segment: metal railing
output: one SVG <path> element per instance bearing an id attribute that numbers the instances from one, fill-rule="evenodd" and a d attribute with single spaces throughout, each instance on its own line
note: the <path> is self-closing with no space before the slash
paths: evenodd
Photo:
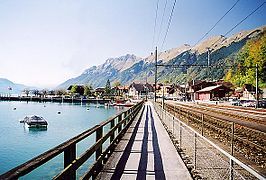
<path id="1" fill-rule="evenodd" d="M 203 134 L 204 123 L 203 120 L 204 119 L 198 120 L 202 122 L 202 130 L 197 131 L 188 125 L 189 123 L 185 116 L 175 114 L 178 118 L 171 114 L 160 106 L 162 105 L 158 103 L 153 103 L 156 111 L 165 127 L 172 138 L 172 140 L 178 151 L 192 175 L 194 179 L 202 179 L 200 178 L 209 179 L 265 179 L 265 178 L 247 165 L 220 147 L 215 143 L 206 138 Z M 232 123 L 232 127 L 234 127 L 234 123 Z"/>
<path id="2" fill-rule="evenodd" d="M 64 165 L 64 169 L 55 176 L 54 179 L 76 179 L 76 173 L 79 167 L 81 167 L 87 160 L 93 156 L 96 156 L 94 161 L 89 168 L 87 172 L 81 176 L 81 179 L 87 179 L 91 178 L 94 179 L 102 169 L 103 165 L 107 160 L 109 158 L 115 147 L 122 137 L 132 122 L 136 117 L 139 113 L 143 106 L 143 101 L 134 106 L 112 117 L 98 125 L 95 126 L 67 141 L 24 163 L 25 164 L 20 165 L 1 175 L 0 174 L 0 179 L 17 179 L 29 173 L 35 169 L 40 167 L 47 162 L 57 157 L 63 153 L 64 156 L 63 161 Z M 95 137 L 95 142 L 79 156 L 77 158 L 77 143 L 83 140 L 91 137 Z M 108 146 L 104 147 L 107 142 Z"/>

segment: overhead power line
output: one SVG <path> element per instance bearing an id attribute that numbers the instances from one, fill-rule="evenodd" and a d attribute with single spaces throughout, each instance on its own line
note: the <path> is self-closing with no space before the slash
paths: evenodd
<path id="1" fill-rule="evenodd" d="M 174 10 L 177 0 L 175 0 L 173 5 L 172 8 L 170 16 L 168 20 L 168 23 L 165 35 L 161 46 L 161 48 L 162 50 L 167 36 L 168 34 L 169 29 L 171 24 L 172 19 Z"/>
<path id="2" fill-rule="evenodd" d="M 237 0 L 229 10 L 215 23 L 204 35 L 204 36 L 199 39 L 193 47 L 195 46 L 209 34 L 218 24 L 231 10 L 235 7 L 240 0 Z"/>
<path id="3" fill-rule="evenodd" d="M 168 0 L 165 0 L 164 8 L 163 11 L 162 18 L 160 24 L 158 36 L 156 45 L 157 44 L 159 43 L 159 41 L 161 35 L 163 22 L 164 18 L 167 5 Z"/>
<path id="4" fill-rule="evenodd" d="M 159 0 L 157 0 L 156 11 L 155 19 L 154 24 L 153 38 L 152 45 L 152 50 L 154 48 L 154 44 L 156 31 L 157 22 L 158 10 L 159 4 Z"/>
<path id="5" fill-rule="evenodd" d="M 261 4 L 249 14 L 244 18 L 240 21 L 233 27 L 222 36 L 224 37 L 226 36 L 230 33 L 237 27 L 241 24 L 253 14 L 261 8 L 266 2 L 265 0 L 262 4 Z M 214 46 L 217 42 L 219 42 L 221 38 L 220 38 L 212 44 L 210 48 Z"/>

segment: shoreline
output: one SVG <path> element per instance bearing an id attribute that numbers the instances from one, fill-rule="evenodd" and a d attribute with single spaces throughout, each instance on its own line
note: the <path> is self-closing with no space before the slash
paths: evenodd
<path id="1" fill-rule="evenodd" d="M 93 99 L 75 98 L 71 98 L 53 97 L 48 98 L 32 97 L 11 97 L 6 97 L 0 96 L 0 101 L 22 101 L 43 102 L 56 102 L 63 103 L 61 102 L 74 103 L 81 103 L 79 102 L 86 103 L 93 103 L 98 104 L 96 103 L 103 104 L 108 103 L 112 100 L 110 99 Z"/>

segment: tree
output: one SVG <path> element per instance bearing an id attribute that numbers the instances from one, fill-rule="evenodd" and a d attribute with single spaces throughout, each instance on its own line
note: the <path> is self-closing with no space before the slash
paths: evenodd
<path id="1" fill-rule="evenodd" d="M 92 86 L 90 85 L 85 85 L 84 88 L 84 94 L 82 95 L 87 96 L 91 96 L 92 94 L 91 90 L 92 92 Z"/>
<path id="2" fill-rule="evenodd" d="M 66 93 L 67 92 L 63 89 L 59 89 L 55 91 L 55 94 L 59 96 L 65 95 Z"/>
<path id="3" fill-rule="evenodd" d="M 119 81 L 115 81 L 113 84 L 114 88 L 115 87 L 121 86 L 121 83 Z"/>
<path id="4" fill-rule="evenodd" d="M 122 84 L 118 81 L 116 81 L 113 83 L 114 89 L 114 94 L 116 95 L 120 95 L 119 85 L 120 87 L 121 85 Z"/>
<path id="5" fill-rule="evenodd" d="M 46 97 L 48 92 L 48 89 L 44 89 L 41 91 L 44 97 Z"/>
<path id="6" fill-rule="evenodd" d="M 33 91 L 34 96 L 38 96 L 40 94 L 39 90 L 36 89 L 34 90 Z"/>
<path id="7" fill-rule="evenodd" d="M 71 94 L 73 94 L 78 93 L 78 86 L 76 85 L 72 85 L 71 90 L 70 89 Z"/>
<path id="8" fill-rule="evenodd" d="M 24 92 L 28 98 L 28 96 L 30 91 L 28 89 L 24 89 Z"/>
<path id="9" fill-rule="evenodd" d="M 265 69 L 266 63 L 266 33 L 260 37 L 261 38 L 250 40 L 248 41 L 239 52 L 236 57 L 236 62 L 238 66 L 239 67 L 230 69 L 225 76 L 225 80 L 229 80 L 230 81 L 235 85 L 240 87 L 244 85 L 245 84 L 251 84 L 255 87 L 256 74 L 256 70 L 255 66 L 257 63 L 258 67 L 258 73 L 259 87 L 266 87 L 266 67 Z"/>
<path id="10" fill-rule="evenodd" d="M 111 93 L 111 86 L 109 78 L 106 83 L 105 90 L 105 94 L 110 95 Z"/>

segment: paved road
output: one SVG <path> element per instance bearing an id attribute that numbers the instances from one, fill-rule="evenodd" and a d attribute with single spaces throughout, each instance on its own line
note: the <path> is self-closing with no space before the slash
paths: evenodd
<path id="1" fill-rule="evenodd" d="M 97 179 L 111 179 L 115 180 L 120 179 L 136 179 L 140 180 L 151 179 L 162 180 L 167 179 L 171 179 L 175 180 L 180 179 L 184 180 L 188 179 L 192 179 L 186 167 L 171 141 L 166 131 L 160 121 L 158 116 L 154 110 L 153 105 L 149 102 L 147 102 L 144 107 L 144 111 L 142 116 L 134 121 L 117 147 L 102 171 L 99 175 Z"/>

